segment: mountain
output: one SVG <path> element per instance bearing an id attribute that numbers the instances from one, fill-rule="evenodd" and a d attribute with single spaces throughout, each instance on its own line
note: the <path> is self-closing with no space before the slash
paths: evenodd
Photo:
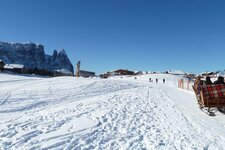
<path id="1" fill-rule="evenodd" d="M 220 76 L 225 77 L 225 70 L 219 70 L 221 71 L 216 71 L 217 76 Z"/>
<path id="2" fill-rule="evenodd" d="M 45 54 L 44 50 L 44 46 L 40 44 L 35 44 L 30 42 L 28 43 L 14 43 L 4 42 L 0 41 L 0 60 L 2 60 L 7 64 L 22 64 L 27 68 L 34 68 L 50 70 L 50 71 L 55 70 L 59 70 L 64 69 L 68 70 L 73 73 L 74 71 L 73 66 L 68 57 L 64 49 L 60 50 L 54 50 L 52 56 L 48 55 Z"/>

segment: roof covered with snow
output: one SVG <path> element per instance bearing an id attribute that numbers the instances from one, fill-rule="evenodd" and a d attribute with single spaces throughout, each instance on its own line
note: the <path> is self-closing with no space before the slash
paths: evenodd
<path id="1" fill-rule="evenodd" d="M 185 72 L 178 70 L 167 70 L 166 72 L 170 74 L 174 74 L 181 75 L 187 74 Z"/>
<path id="2" fill-rule="evenodd" d="M 61 69 L 59 70 L 55 70 L 58 72 L 65 74 L 72 74 L 72 72 L 66 69 Z"/>
<path id="3" fill-rule="evenodd" d="M 20 69 L 24 68 L 24 65 L 20 64 L 7 64 L 3 67 L 7 69 L 22 68 Z"/>

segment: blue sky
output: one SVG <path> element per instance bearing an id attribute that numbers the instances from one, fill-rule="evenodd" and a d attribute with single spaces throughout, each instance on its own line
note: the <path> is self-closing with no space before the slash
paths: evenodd
<path id="1" fill-rule="evenodd" d="M 121 68 L 125 69 L 136 70 L 163 71 L 167 69 L 173 69 L 182 70 L 195 73 L 210 70 L 214 71 L 224 69 L 225 59 L 225 0 L 219 0 L 216 1 L 210 0 L 128 0 L 6 0 L 0 2 L 1 6 L 0 13 L 0 40 L 14 42 L 25 42 L 29 41 L 44 44 L 46 54 L 52 54 L 53 50 L 64 48 L 69 56 L 70 60 L 74 64 L 81 59 L 81 69 L 86 70 L 94 71 L 98 74 L 107 71 Z"/>

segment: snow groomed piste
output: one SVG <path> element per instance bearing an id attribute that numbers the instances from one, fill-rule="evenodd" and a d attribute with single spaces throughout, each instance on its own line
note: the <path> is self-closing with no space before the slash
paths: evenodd
<path id="1" fill-rule="evenodd" d="M 89 79 L 69 77 L 45 78 L 28 76 L 21 76 L 4 74 L 0 74 L 0 149 L 104 149 L 213 149 L 225 149 L 225 115 L 219 111 L 213 112 L 217 115 L 211 118 L 200 110 L 194 92 L 177 89 L 177 82 L 180 77 L 171 75 L 159 74 L 137 76 L 137 78 L 129 77 L 105 79 L 101 79 L 95 78 Z M 149 83 L 148 78 L 155 79 L 157 76 L 159 83 Z M 162 82 L 163 78 L 167 80 L 164 85 Z"/>

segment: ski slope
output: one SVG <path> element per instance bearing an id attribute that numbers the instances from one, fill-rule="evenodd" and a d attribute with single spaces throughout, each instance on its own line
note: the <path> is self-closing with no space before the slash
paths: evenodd
<path id="1" fill-rule="evenodd" d="M 173 149 L 183 150 L 190 149 L 225 149 L 225 115 L 217 111 L 215 117 L 210 117 L 199 109 L 193 92 L 177 89 L 177 80 L 182 77 L 163 74 L 146 75 L 138 76 L 136 80 L 132 77 L 118 77 L 107 79 L 102 79 L 94 78 L 90 79 L 70 77 L 44 78 L 41 77 L 0 74 L 0 149 L 62 149 L 66 150 L 73 149 Z M 149 78 L 155 79 L 156 77 L 160 80 L 158 84 L 148 82 Z M 166 78 L 166 83 L 162 84 L 162 78 Z"/>

